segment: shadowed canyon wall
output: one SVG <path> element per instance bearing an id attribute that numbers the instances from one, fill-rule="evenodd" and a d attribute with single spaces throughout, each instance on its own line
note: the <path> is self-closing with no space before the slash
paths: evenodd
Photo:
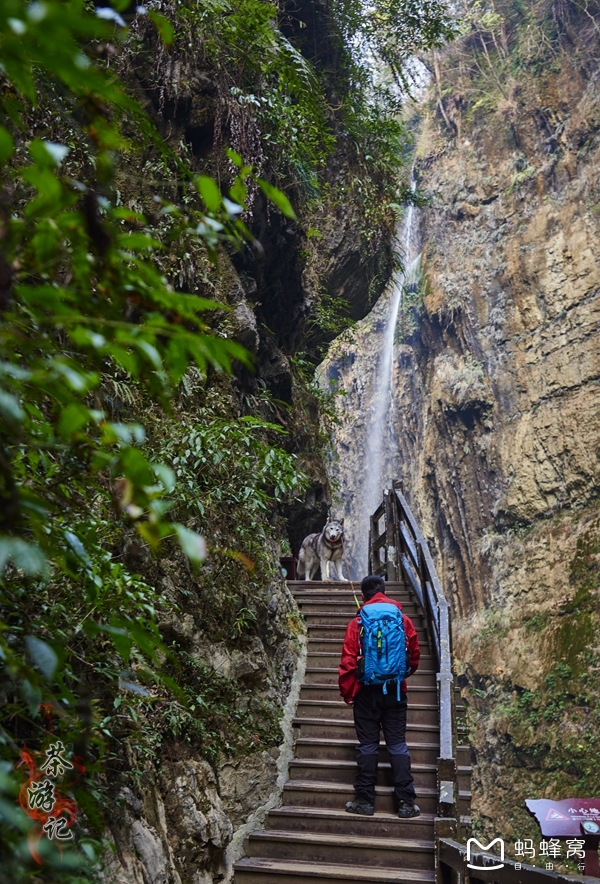
<path id="1" fill-rule="evenodd" d="M 209 884 L 232 879 L 232 863 L 243 851 L 244 836 L 280 798 L 291 741 L 291 718 L 304 660 L 304 626 L 279 564 L 283 544 L 298 546 L 305 535 L 324 526 L 330 501 L 321 448 L 317 401 L 307 376 L 318 348 L 335 334 L 319 318 L 319 308 L 342 304 L 347 316 L 362 317 L 380 292 L 391 266 L 390 232 L 394 224 L 385 183 L 380 186 L 381 214 L 374 214 L 372 196 L 359 200 L 356 189 L 373 170 L 353 141 L 333 135 L 341 125 L 323 97 L 311 96 L 329 115 L 313 138 L 321 181 L 308 161 L 290 168 L 295 139 L 277 142 L 253 90 L 268 92 L 262 77 L 264 57 L 229 58 L 242 38 L 210 42 L 205 15 L 219 31 L 219 18 L 211 7 L 166 1 L 157 4 L 176 36 L 167 48 L 145 14 L 139 13 L 126 34 L 93 47 L 101 63 L 116 70 L 155 126 L 159 137 L 144 140 L 131 121 L 123 126 L 133 145 L 115 156 L 115 204 L 144 218 L 144 229 L 166 244 L 157 261 L 173 289 L 211 299 L 226 309 L 207 313 L 207 323 L 216 335 L 242 343 L 255 358 L 255 372 L 235 362 L 231 374 L 190 369 L 172 395 L 168 414 L 147 398 L 129 376 L 106 370 L 97 401 L 114 420 L 145 423 L 150 454 L 172 465 L 185 524 L 204 535 L 210 554 L 199 572 L 172 546 L 156 556 L 111 509 L 103 526 L 106 554 L 148 585 L 176 694 L 155 685 L 147 705 L 115 679 L 114 687 L 96 687 L 90 661 L 81 658 L 82 714 L 101 724 L 109 761 L 97 778 L 111 851 L 100 879 L 109 884 Z M 170 240 L 162 199 L 203 207 L 190 184 L 199 174 L 214 176 L 227 193 L 234 167 L 225 157 L 225 146 L 239 152 L 259 174 L 288 192 L 299 217 L 290 220 L 250 184 L 244 220 L 252 234 L 240 249 L 221 241 L 214 256 L 193 236 L 181 242 Z M 95 188 L 94 157 L 79 119 L 73 119 L 60 91 L 48 84 L 28 116 L 26 137 L 72 146 L 63 172 Z M 307 489 L 295 485 L 279 496 L 274 469 L 264 483 L 248 466 L 255 424 L 269 464 L 281 448 L 308 478 Z M 344 82 L 345 70 L 336 68 L 327 4 L 316 3 L 305 14 L 320 35 L 308 44 L 316 69 L 327 52 L 328 74 Z M 267 34 L 276 30 L 274 7 L 252 6 Z M 288 39 L 307 29 L 297 8 L 285 27 Z M 112 652 L 103 648 L 101 665 L 119 667 Z M 21 135 L 15 155 L 25 156 L 28 144 Z M 243 29 L 254 42 L 252 19 Z M 9 695 L 1 684 L 0 697 L 5 706 Z M 234 14 L 223 5 L 221 22 Z"/>
<path id="2" fill-rule="evenodd" d="M 468 702 L 475 770 L 473 809 L 476 829 L 511 840 L 538 835 L 523 806 L 523 797 L 598 795 L 599 590 L 600 388 L 600 82 L 597 21 L 572 4 L 518 8 L 507 3 L 495 7 L 498 19 L 482 23 L 473 12 L 471 32 L 443 54 L 429 60 L 433 84 L 420 109 L 416 153 L 420 186 L 430 201 L 419 214 L 424 270 L 419 292 L 406 292 L 397 327 L 391 419 L 395 446 L 388 454 L 387 472 L 400 480 L 436 556 L 436 565 L 453 609 L 456 671 Z M 370 405 L 368 377 L 379 354 L 381 320 L 375 312 L 331 346 L 322 377 L 344 393 L 336 398 L 339 422 L 331 471 L 342 489 L 371 467 L 364 455 Z M 350 517 L 357 518 L 357 505 L 351 492 L 342 492 Z"/>

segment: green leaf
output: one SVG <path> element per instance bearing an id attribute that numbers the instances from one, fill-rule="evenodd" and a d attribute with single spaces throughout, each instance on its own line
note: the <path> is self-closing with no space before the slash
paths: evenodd
<path id="1" fill-rule="evenodd" d="M 156 656 L 158 652 L 165 653 L 165 648 L 155 623 L 144 624 L 128 621 L 124 624 L 128 629 L 134 641 L 143 653 L 152 660 L 156 660 Z"/>
<path id="2" fill-rule="evenodd" d="M 38 139 L 34 139 L 30 144 L 29 149 L 32 157 L 37 164 L 43 168 L 58 168 L 69 152 L 69 148 L 64 145 Z"/>
<path id="3" fill-rule="evenodd" d="M 66 439 L 68 439 L 82 428 L 88 424 L 91 418 L 90 410 L 84 406 L 76 403 L 72 403 L 62 410 L 57 426 L 57 431 L 59 435 Z"/>
<path id="4" fill-rule="evenodd" d="M 206 558 L 206 543 L 203 537 L 195 532 L 190 530 L 179 524 L 175 524 L 174 527 L 182 550 L 192 563 L 198 565 Z"/>
<path id="5" fill-rule="evenodd" d="M 175 476 L 172 469 L 167 465 L 163 463 L 154 463 L 152 466 L 158 478 L 163 485 L 167 493 L 171 493 L 175 487 Z"/>
<path id="6" fill-rule="evenodd" d="M 21 407 L 17 398 L 17 397 L 9 393 L 4 390 L 0 389 L 0 414 L 10 423 L 21 423 L 25 417 L 25 413 Z"/>
<path id="7" fill-rule="evenodd" d="M 160 14 L 153 11 L 149 11 L 148 14 L 154 24 L 161 39 L 164 45 L 168 47 L 172 45 L 174 38 L 174 32 L 172 24 L 167 18 Z"/>
<path id="8" fill-rule="evenodd" d="M 124 473 L 136 486 L 149 486 L 153 484 L 154 480 L 154 473 L 148 461 L 138 449 L 130 447 L 123 450 L 120 459 L 120 463 Z"/>
<path id="9" fill-rule="evenodd" d="M 40 671 L 48 683 L 52 683 L 58 664 L 58 656 L 51 646 L 44 641 L 34 636 L 26 636 L 25 643 L 32 660 L 35 665 Z"/>
<path id="10" fill-rule="evenodd" d="M 244 164 L 243 159 L 239 153 L 230 148 L 227 148 L 226 151 L 228 157 L 234 165 L 240 169 L 242 168 Z"/>
<path id="11" fill-rule="evenodd" d="M 284 216 L 293 220 L 297 220 L 297 217 L 287 196 L 281 191 L 262 178 L 258 178 L 257 181 L 261 189 L 267 198 L 271 200 L 280 210 Z"/>
<path id="12" fill-rule="evenodd" d="M 8 25 L 15 35 L 21 36 L 25 34 L 27 30 L 27 24 L 20 19 L 11 17 L 7 19 Z"/>
<path id="13" fill-rule="evenodd" d="M 14 149 L 14 145 L 12 137 L 4 127 L 0 126 L 0 165 L 4 164 L 12 155 Z"/>
<path id="14" fill-rule="evenodd" d="M 109 634 L 115 648 L 125 663 L 128 664 L 131 653 L 132 641 L 131 637 L 126 629 L 112 625 L 106 624 L 102 624 L 102 630 Z"/>
<path id="15" fill-rule="evenodd" d="M 0 574 L 10 560 L 14 566 L 31 576 L 47 574 L 47 564 L 46 559 L 39 547 L 20 538 L 5 535 L 0 537 Z"/>
<path id="16" fill-rule="evenodd" d="M 61 358 L 57 358 L 53 360 L 53 366 L 57 373 L 64 378 L 70 388 L 77 393 L 86 393 L 98 384 L 98 374 L 91 372 L 85 372 L 77 370 L 65 360 Z"/>
<path id="17" fill-rule="evenodd" d="M 144 340 L 140 340 L 135 342 L 135 343 L 139 350 L 143 352 L 148 358 L 156 370 L 159 371 L 162 369 L 162 362 L 160 354 L 155 346 Z"/>
<path id="18" fill-rule="evenodd" d="M 143 426 L 138 423 L 133 423 L 127 424 L 115 422 L 108 422 L 102 425 L 103 433 L 103 444 L 114 444 L 118 442 L 122 442 L 128 445 L 132 443 L 143 444 L 145 440 L 145 431 Z"/>
<path id="19" fill-rule="evenodd" d="M 38 685 L 33 685 L 28 679 L 24 679 L 21 683 L 21 693 L 31 716 L 36 716 L 38 713 L 40 705 L 42 701 L 42 692 Z"/>
<path id="20" fill-rule="evenodd" d="M 222 197 L 218 185 L 211 177 L 200 175 L 196 180 L 196 186 L 209 212 L 216 213 L 220 210 L 222 203 Z"/>
<path id="21" fill-rule="evenodd" d="M 92 563 L 80 539 L 72 531 L 64 530 L 64 536 L 70 549 L 85 567 L 92 568 Z"/>
<path id="22" fill-rule="evenodd" d="M 134 252 L 149 250 L 154 250 L 163 248 L 162 243 L 158 240 L 145 234 L 136 232 L 132 233 L 125 233 L 118 237 L 117 241 L 120 248 Z"/>

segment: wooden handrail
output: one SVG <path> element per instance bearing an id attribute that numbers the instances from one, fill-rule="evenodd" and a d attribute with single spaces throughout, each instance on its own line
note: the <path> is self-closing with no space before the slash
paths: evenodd
<path id="1" fill-rule="evenodd" d="M 369 547 L 369 572 L 385 576 L 389 580 L 397 580 L 402 574 L 414 593 L 426 618 L 437 662 L 438 703 L 440 735 L 440 754 L 438 760 L 438 812 L 436 822 L 436 836 L 458 836 L 460 832 L 459 796 L 456 753 L 456 737 L 454 707 L 454 682 L 451 665 L 451 642 L 450 609 L 442 589 L 429 549 L 404 496 L 395 482 L 393 489 L 384 490 L 383 501 L 370 518 Z M 386 520 L 384 530 L 380 531 L 379 523 L 382 517 Z"/>
<path id="2" fill-rule="evenodd" d="M 483 881 L 492 884 L 576 884 L 597 883 L 598 879 L 587 876 L 572 877 L 552 870 L 547 870 L 525 864 L 519 864 L 511 860 L 502 860 L 502 868 L 492 869 L 485 867 L 499 864 L 499 856 L 472 850 L 469 855 L 469 860 L 472 866 L 478 866 L 476 870 L 467 866 L 467 847 L 451 839 L 440 838 L 436 845 L 438 866 L 442 882 L 455 882 L 459 884 L 478 884 Z"/>
<path id="3" fill-rule="evenodd" d="M 460 817 L 456 751 L 457 747 L 454 708 L 454 682 L 451 665 L 451 614 L 449 605 L 443 593 L 428 546 L 397 483 L 383 493 L 383 501 L 370 518 L 369 551 L 369 572 L 384 576 L 391 581 L 400 579 L 402 575 L 414 594 L 426 618 L 436 656 L 440 739 L 440 753 L 437 766 L 438 806 L 434 826 L 436 853 L 436 884 L 576 884 L 597 883 L 599 879 L 583 876 L 571 877 L 560 873 L 499 858 L 473 849 L 469 855 L 471 867 L 467 865 L 468 846 L 453 840 L 460 836 Z M 385 518 L 384 530 L 380 531 L 379 522 Z"/>

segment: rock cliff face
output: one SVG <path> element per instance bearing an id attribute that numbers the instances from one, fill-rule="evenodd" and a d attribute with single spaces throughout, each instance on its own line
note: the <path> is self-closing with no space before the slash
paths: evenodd
<path id="1" fill-rule="evenodd" d="M 571 52 L 558 51 L 544 72 L 505 73 L 493 105 L 479 111 L 456 73 L 470 46 L 437 60 L 437 85 L 422 110 L 417 160 L 421 186 L 431 198 L 420 214 L 424 275 L 419 297 L 407 292 L 397 329 L 388 475 L 402 479 L 407 496 L 436 554 L 436 565 L 454 612 L 454 648 L 457 671 L 470 704 L 475 771 L 474 815 L 483 831 L 510 839 L 537 834 L 522 806 L 522 797 L 587 795 L 598 789 L 597 771 L 586 760 L 599 722 L 595 701 L 598 667 L 598 494 L 600 486 L 600 184 L 600 76 L 590 48 L 598 39 L 581 20 L 579 37 L 570 18 Z M 330 469 L 343 488 L 365 472 L 364 437 L 370 403 L 367 378 L 381 347 L 376 313 L 357 327 L 354 337 L 334 343 L 323 376 L 336 381 L 346 394 L 337 400 L 341 424 L 334 434 L 338 457 Z M 349 491 L 345 499 L 350 519 L 358 519 L 355 495 Z"/>
<path id="2" fill-rule="evenodd" d="M 201 381 L 193 371 L 185 378 L 168 423 L 156 425 L 156 443 L 161 452 L 188 427 L 251 416 L 280 425 L 287 432 L 279 440 L 311 480 L 303 501 L 256 510 L 224 500 L 212 509 L 206 504 L 204 533 L 212 550 L 199 575 L 192 574 L 183 557 L 153 561 L 133 544 L 125 554 L 156 590 L 159 628 L 165 640 L 189 665 L 175 676 L 179 687 L 189 688 L 187 709 L 159 706 L 154 721 L 160 735 L 152 733 L 152 722 L 118 715 L 112 728 L 115 762 L 120 774 L 104 785 L 110 806 L 107 835 L 116 850 L 107 857 L 102 879 L 107 884 L 209 884 L 232 879 L 232 863 L 242 854 L 244 837 L 280 799 L 292 737 L 291 719 L 304 666 L 304 629 L 279 567 L 282 540 L 298 547 L 303 537 L 325 523 L 330 497 L 319 444 L 317 403 L 293 365 L 293 357 L 332 338 L 315 320 L 321 297 L 346 301 L 349 315 L 361 317 L 379 292 L 391 260 L 383 226 L 378 235 L 383 247 L 370 250 L 364 235 L 365 211 L 350 200 L 343 206 L 313 199 L 310 212 L 302 202 L 298 180 L 283 182 L 300 215 L 298 222 L 285 218 L 257 192 L 250 194 L 245 219 L 256 242 L 241 251 L 220 247 L 217 273 L 203 250 L 192 245 L 182 253 L 171 247 L 164 258 L 164 272 L 178 289 L 208 297 L 231 308 L 224 318 L 214 320 L 219 334 L 239 341 L 257 357 L 255 373 L 236 365 L 232 378 L 213 376 Z M 177 38 L 168 53 L 145 17 L 135 19 L 124 48 L 109 47 L 108 57 L 148 113 L 167 145 L 194 173 L 217 174 L 224 189 L 231 173 L 224 159 L 224 145 L 232 146 L 264 176 L 277 180 L 274 169 L 286 169 L 287 158 L 263 136 L 253 110 L 257 102 L 246 72 L 230 64 L 226 75 L 204 47 L 204 25 L 193 17 L 194 3 L 182 10 L 168 0 L 159 7 L 176 25 Z M 161 161 L 147 145 L 141 155 L 121 157 L 116 177 L 121 202 L 159 224 L 155 194 Z M 112 396 L 110 407 L 134 419 L 143 407 L 129 392 Z M 324 175 L 330 185 L 348 171 L 343 149 L 328 156 Z M 64 141 L 57 114 L 43 136 Z M 197 462 L 190 487 L 197 488 L 209 472 Z M 197 718 L 212 730 L 199 739 Z M 169 737 L 163 740 L 164 715 L 172 722 Z M 324 24 L 320 39 L 326 49 L 330 36 Z M 233 456 L 224 441 L 222 455 Z M 254 550 L 235 558 L 237 549 Z M 189 724 L 196 726 L 195 736 L 189 737 Z M 180 39 L 184 20 L 186 40 Z"/>

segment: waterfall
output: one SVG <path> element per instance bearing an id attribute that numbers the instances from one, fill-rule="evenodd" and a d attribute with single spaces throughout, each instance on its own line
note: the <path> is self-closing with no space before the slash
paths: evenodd
<path id="1" fill-rule="evenodd" d="M 336 398 L 340 427 L 334 433 L 337 448 L 331 460 L 329 470 L 333 485 L 338 487 L 335 515 L 344 515 L 351 575 L 354 580 L 362 578 L 367 573 L 369 517 L 381 501 L 384 487 L 389 487 L 398 474 L 396 435 L 394 425 L 394 363 L 396 331 L 404 293 L 413 290 L 418 283 L 420 260 L 417 241 L 415 208 L 411 203 L 397 233 L 394 246 L 402 254 L 403 268 L 395 273 L 388 288 L 367 317 L 356 325 L 349 336 L 344 336 L 333 344 L 321 370 L 321 385 L 327 387 L 333 382 L 341 395 Z M 410 188 L 414 191 L 416 183 L 413 177 Z"/>
<path id="2" fill-rule="evenodd" d="M 371 399 L 374 405 L 366 430 L 363 499 L 366 518 L 375 510 L 382 498 L 382 489 L 388 486 L 395 477 L 387 474 L 386 468 L 389 464 L 393 438 L 392 412 L 393 408 L 393 367 L 394 345 L 398 316 L 405 288 L 413 281 L 419 258 L 413 255 L 414 225 L 415 210 L 411 203 L 396 240 L 403 252 L 404 270 L 395 274 L 390 287 L 389 302 L 385 324 L 381 334 L 382 346 L 375 377 L 371 380 L 373 391 Z M 410 186 L 414 192 L 415 184 L 413 179 Z"/>

